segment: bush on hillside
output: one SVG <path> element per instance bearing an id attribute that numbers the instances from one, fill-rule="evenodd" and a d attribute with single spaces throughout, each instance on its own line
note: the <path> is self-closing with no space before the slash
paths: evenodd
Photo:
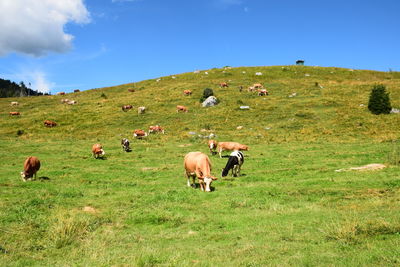
<path id="1" fill-rule="evenodd" d="M 205 88 L 203 91 L 203 95 L 200 99 L 200 103 L 201 103 L 210 96 L 213 96 L 214 95 L 213 90 L 209 88 Z"/>
<path id="2" fill-rule="evenodd" d="M 371 93 L 369 99 L 368 108 L 371 112 L 372 113 L 377 115 L 382 114 L 389 114 L 392 108 L 390 102 L 389 94 L 390 93 L 386 92 L 386 89 L 384 85 L 376 85 L 372 88 Z"/>

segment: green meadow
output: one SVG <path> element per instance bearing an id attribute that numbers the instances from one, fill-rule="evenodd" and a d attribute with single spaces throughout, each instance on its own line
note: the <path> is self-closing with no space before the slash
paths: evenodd
<path id="1" fill-rule="evenodd" d="M 400 266 L 400 114 L 372 115 L 367 108 L 370 91 L 375 84 L 385 84 L 394 108 L 400 108 L 400 73 L 298 66 L 228 68 L 204 70 L 199 73 L 187 73 L 134 83 L 64 95 L 0 99 L 0 266 Z M 212 184 L 213 190 L 210 194 L 186 186 L 182 158 L 190 151 L 201 151 L 209 155 L 213 166 L 212 174 L 219 179 Z M 240 177 L 220 177 L 227 160 L 210 154 L 204 136 L 215 133 L 217 141 L 236 141 L 249 146 Z M 42 165 L 36 181 L 23 182 L 20 177 L 24 160 L 31 155 L 38 156 Z M 133 129 L 145 129 L 157 123 L 165 128 L 165 134 L 151 135 L 142 140 L 135 140 L 132 135 Z M 212 88 L 220 103 L 216 107 L 202 108 L 199 100 L 204 88 Z M 347 168 L 382 162 L 387 168 L 371 171 L 351 171 Z M 271 95 L 261 97 L 246 89 L 254 83 L 262 83 Z M 101 142 L 106 153 L 105 159 L 93 159 L 90 146 Z M 130 138 L 132 153 L 122 152 L 120 140 L 124 137 Z M 55 128 L 45 128 L 42 122 L 47 119 L 58 123 Z M 176 104 L 189 107 L 189 113 L 176 113 Z M 61 104 L 63 98 L 79 101 L 76 105 Z M 121 105 L 134 105 L 133 110 L 122 112 Z M 146 106 L 146 114 L 137 114 L 137 106 Z M 182 95 L 185 88 L 194 91 L 190 97 Z M 10 111 L 21 111 L 20 117 L 8 116 Z M 219 82 L 228 82 L 229 88 L 219 88 Z M 20 106 L 10 107 L 10 101 L 18 101 Z M 250 110 L 240 110 L 246 104 Z"/>

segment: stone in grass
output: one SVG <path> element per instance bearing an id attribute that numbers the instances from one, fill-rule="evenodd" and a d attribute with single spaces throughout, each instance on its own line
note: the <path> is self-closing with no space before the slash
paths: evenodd
<path id="1" fill-rule="evenodd" d="M 216 97 L 214 96 L 209 96 L 202 104 L 203 107 L 210 107 L 214 106 L 218 104 L 218 101 Z"/>
<path id="2" fill-rule="evenodd" d="M 240 109 L 243 110 L 248 110 L 251 108 L 248 106 L 240 106 Z"/>

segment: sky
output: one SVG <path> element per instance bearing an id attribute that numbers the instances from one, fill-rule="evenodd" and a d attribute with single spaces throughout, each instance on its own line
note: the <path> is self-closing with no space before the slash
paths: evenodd
<path id="1" fill-rule="evenodd" d="M 70 92 L 76 89 L 85 90 L 134 82 L 192 71 L 221 67 L 292 65 L 299 59 L 305 60 L 305 65 L 386 71 L 400 71 L 400 0 L 163 0 L 0 0 L 0 78 L 21 82 L 36 90 L 54 94 L 61 91 Z"/>

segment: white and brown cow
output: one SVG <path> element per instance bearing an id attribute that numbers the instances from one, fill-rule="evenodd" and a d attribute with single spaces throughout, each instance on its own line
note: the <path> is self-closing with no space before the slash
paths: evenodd
<path id="1" fill-rule="evenodd" d="M 217 150 L 220 156 L 221 159 L 222 157 L 222 151 L 239 151 L 244 150 L 246 151 L 250 148 L 246 145 L 245 145 L 235 142 L 219 142 L 217 146 Z"/>
<path id="2" fill-rule="evenodd" d="M 103 149 L 101 144 L 94 144 L 92 147 L 92 151 L 93 157 L 97 159 L 97 158 L 102 157 L 106 154 L 105 153 Z"/>
<path id="3" fill-rule="evenodd" d="M 133 136 L 138 139 L 142 139 L 142 138 L 147 136 L 148 135 L 144 130 L 140 129 L 135 129 L 133 133 Z"/>
<path id="4" fill-rule="evenodd" d="M 44 123 L 45 126 L 48 127 L 54 127 L 58 124 L 56 122 L 48 120 L 45 120 Z"/>
<path id="5" fill-rule="evenodd" d="M 182 105 L 178 105 L 176 106 L 177 112 L 188 112 L 188 108 Z"/>
<path id="6" fill-rule="evenodd" d="M 195 178 L 197 177 L 202 191 L 211 192 L 211 183 L 218 179 L 211 175 L 211 163 L 207 155 L 201 152 L 190 152 L 185 156 L 184 161 L 185 175 L 187 179 L 187 184 L 189 187 L 193 185 L 190 182 L 190 176 L 192 179 L 194 187 L 195 185 Z"/>
<path id="7" fill-rule="evenodd" d="M 39 170 L 41 165 L 39 160 L 38 158 L 34 156 L 31 156 L 27 158 L 24 163 L 24 171 L 21 172 L 21 177 L 24 182 L 31 179 L 36 179 L 36 174 L 38 170 Z"/>
<path id="8" fill-rule="evenodd" d="M 149 132 L 148 130 L 149 135 L 151 133 L 160 133 L 164 134 L 164 128 L 158 125 L 154 125 L 156 126 L 149 126 Z"/>
<path id="9" fill-rule="evenodd" d="M 126 112 L 127 111 L 133 108 L 133 106 L 131 105 L 123 105 L 122 107 L 122 111 Z"/>
<path id="10" fill-rule="evenodd" d="M 215 151 L 217 147 L 218 142 L 215 140 L 211 140 L 213 139 L 209 140 L 208 141 L 208 146 L 210 150 L 210 152 L 212 155 L 216 153 Z"/>
<path id="11" fill-rule="evenodd" d="M 258 89 L 258 96 L 267 96 L 269 94 L 267 90 L 265 89 Z"/>
<path id="12" fill-rule="evenodd" d="M 220 85 L 221 88 L 225 88 L 226 87 L 227 88 L 228 87 L 228 83 L 224 82 L 221 82 Z"/>

